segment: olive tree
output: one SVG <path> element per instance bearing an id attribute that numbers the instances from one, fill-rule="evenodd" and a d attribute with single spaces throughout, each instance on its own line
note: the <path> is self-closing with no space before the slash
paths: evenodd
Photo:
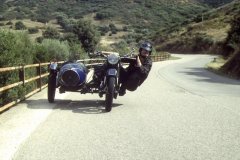
<path id="1" fill-rule="evenodd" d="M 100 39 L 100 35 L 97 30 L 95 26 L 91 24 L 91 22 L 90 21 L 80 20 L 73 26 L 73 33 L 77 35 L 78 39 L 81 43 L 85 51 L 90 52 L 94 51 Z"/>

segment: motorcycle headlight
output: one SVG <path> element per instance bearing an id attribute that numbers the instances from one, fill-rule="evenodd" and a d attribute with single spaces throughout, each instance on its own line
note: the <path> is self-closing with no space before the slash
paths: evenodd
<path id="1" fill-rule="evenodd" d="M 119 56 L 115 54 L 110 54 L 107 58 L 108 62 L 113 65 L 117 64 L 119 60 Z"/>
<path id="2" fill-rule="evenodd" d="M 56 70 L 57 68 L 57 63 L 51 63 L 49 68 L 53 70 Z"/>

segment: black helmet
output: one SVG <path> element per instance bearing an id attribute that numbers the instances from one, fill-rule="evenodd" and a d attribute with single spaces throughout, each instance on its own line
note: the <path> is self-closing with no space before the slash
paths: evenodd
<path id="1" fill-rule="evenodd" d="M 152 47 L 151 43 L 147 42 L 143 42 L 140 46 L 139 51 L 140 53 L 141 49 L 144 49 L 148 51 L 150 55 L 152 51 Z"/>

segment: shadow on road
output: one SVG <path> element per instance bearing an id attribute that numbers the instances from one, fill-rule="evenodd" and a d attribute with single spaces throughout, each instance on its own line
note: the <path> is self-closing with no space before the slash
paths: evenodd
<path id="1" fill-rule="evenodd" d="M 197 81 L 204 81 L 214 83 L 219 83 L 233 85 L 240 85 L 240 81 L 233 79 L 231 79 L 227 77 L 221 76 L 207 70 L 208 69 L 200 68 L 185 68 L 189 71 L 182 71 L 179 73 L 183 73 L 188 75 L 192 75 L 199 78 Z"/>
<path id="2" fill-rule="evenodd" d="M 106 113 L 105 108 L 105 101 L 103 100 L 84 100 L 80 101 L 72 100 L 61 100 L 57 99 L 56 98 L 55 103 L 49 103 L 47 99 L 40 99 L 38 100 L 26 100 L 25 103 L 27 103 L 28 108 L 33 109 L 53 109 L 68 110 L 72 110 L 73 113 L 92 114 L 97 114 Z M 123 104 L 113 103 L 113 108 L 121 105 Z"/>

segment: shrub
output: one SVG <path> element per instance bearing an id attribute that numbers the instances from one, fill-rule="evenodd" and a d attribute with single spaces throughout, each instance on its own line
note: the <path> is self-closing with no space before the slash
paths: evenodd
<path id="1" fill-rule="evenodd" d="M 18 33 L 2 30 L 0 30 L 0 53 L 1 57 L 0 62 L 0 67 L 17 65 L 26 63 L 30 63 L 32 62 L 32 58 L 33 56 L 31 52 L 32 50 L 32 44 L 27 34 L 23 32 L 18 32 Z"/>
<path id="2" fill-rule="evenodd" d="M 70 32 L 68 33 L 63 34 L 62 39 L 61 37 L 61 41 L 68 41 L 69 43 L 70 44 L 75 43 L 79 43 L 79 41 L 77 35 L 73 33 Z"/>
<path id="3" fill-rule="evenodd" d="M 26 26 L 24 25 L 22 21 L 19 21 L 15 23 L 15 29 L 18 30 L 22 30 L 26 29 Z"/>
<path id="4" fill-rule="evenodd" d="M 111 14 L 108 12 L 99 12 L 97 13 L 96 14 L 95 19 L 97 20 L 101 20 L 106 19 L 111 17 Z"/>
<path id="5" fill-rule="evenodd" d="M 1 56 L 0 63 L 0 67 L 15 66 L 27 64 L 31 64 L 33 61 L 33 56 L 34 58 L 33 52 L 34 48 L 27 34 L 23 32 L 13 32 L 2 30 L 0 30 L 0 58 Z M 21 86 L 13 89 L 10 89 L 4 92 L 0 93 L 0 105 L 3 105 L 7 103 L 18 99 L 25 91 L 27 89 Z M 8 84 L 14 83 L 19 81 L 19 76 L 17 71 L 15 72 L 10 72 L 2 73 L 0 74 L 0 78 L 1 86 L 4 86 Z M 26 72 L 25 75 L 31 74 L 30 72 Z"/>
<path id="6" fill-rule="evenodd" d="M 59 61 L 68 59 L 70 52 L 70 47 L 66 41 L 60 42 L 59 40 L 49 39 L 44 39 L 41 44 L 36 44 L 36 60 L 40 62 L 45 62 L 50 61 L 54 59 L 58 60 Z"/>
<path id="7" fill-rule="evenodd" d="M 29 28 L 28 30 L 29 34 L 34 34 L 39 32 L 38 28 L 34 27 L 36 28 Z"/>
<path id="8" fill-rule="evenodd" d="M 98 28 L 98 29 L 101 33 L 102 36 L 109 32 L 109 30 L 110 30 L 108 26 L 101 26 L 99 27 Z"/>
<path id="9" fill-rule="evenodd" d="M 115 43 L 110 46 L 115 50 L 113 51 L 115 51 L 119 53 L 124 55 L 129 53 L 130 51 L 128 47 L 128 43 L 127 45 L 126 41 L 120 41 L 119 43 Z"/>
<path id="10" fill-rule="evenodd" d="M 208 51 L 213 44 L 213 41 L 211 37 L 201 34 L 198 34 L 193 38 L 192 43 L 192 51 L 196 51 L 199 52 L 204 51 Z"/>
<path id="11" fill-rule="evenodd" d="M 18 12 L 17 16 L 16 14 L 16 19 L 19 20 L 24 19 L 22 18 L 26 18 L 25 17 L 24 13 L 20 12 Z"/>
<path id="12" fill-rule="evenodd" d="M 231 28 L 228 34 L 228 36 L 226 40 L 227 43 L 234 49 L 238 46 L 240 45 L 240 16 L 235 16 L 231 23 Z"/>
<path id="13" fill-rule="evenodd" d="M 41 43 L 42 43 L 42 42 L 44 39 L 44 37 L 40 36 L 42 37 L 37 37 L 35 40 L 36 42 Z"/>
<path id="14" fill-rule="evenodd" d="M 86 54 L 84 54 L 85 52 L 81 45 L 82 44 L 76 43 L 71 43 L 70 48 L 70 54 L 68 58 L 70 60 L 77 60 L 82 59 L 86 57 Z"/>
<path id="15" fill-rule="evenodd" d="M 127 26 L 123 26 L 123 31 L 128 31 L 128 27 Z"/>
<path id="16" fill-rule="evenodd" d="M 51 27 L 47 27 L 47 28 L 43 33 L 43 37 L 47 39 L 59 39 L 60 38 L 60 34 L 57 30 L 56 28 Z"/>
<path id="17" fill-rule="evenodd" d="M 8 25 L 13 25 L 12 21 L 9 21 L 5 24 Z"/>
<path id="18" fill-rule="evenodd" d="M 109 27 L 113 34 L 116 34 L 118 30 L 116 26 L 112 23 L 111 24 L 110 22 Z"/>

